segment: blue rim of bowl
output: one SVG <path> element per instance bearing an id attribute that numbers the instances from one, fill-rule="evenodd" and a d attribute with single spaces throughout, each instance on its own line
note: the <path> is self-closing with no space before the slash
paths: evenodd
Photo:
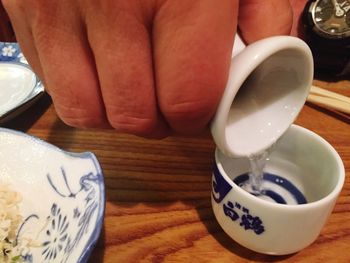
<path id="1" fill-rule="evenodd" d="M 32 89 L 29 95 L 21 101 L 13 108 L 0 115 L 0 123 L 6 122 L 13 117 L 25 110 L 44 94 L 45 90 L 42 82 L 35 74 L 36 78 L 36 82 Z M 22 52 L 17 42 L 0 42 L 0 63 L 5 64 L 19 65 L 33 71 L 29 65 Z"/>
<path id="2" fill-rule="evenodd" d="M 98 177 L 101 183 L 99 184 L 100 188 L 100 200 L 104 203 L 98 211 L 96 222 L 96 226 L 87 243 L 84 249 L 77 262 L 78 263 L 86 263 L 88 260 L 93 250 L 96 246 L 100 236 L 103 227 L 104 221 L 104 217 L 106 205 L 106 195 L 104 177 L 101 166 L 96 157 L 92 152 L 85 152 L 79 153 L 69 152 L 64 150 L 37 137 L 18 131 L 6 128 L 0 127 L 0 133 L 4 132 L 17 135 L 28 138 L 35 143 L 37 143 L 46 147 L 62 153 L 66 155 L 78 158 L 85 159 L 90 159 L 93 163 L 96 169 Z"/>

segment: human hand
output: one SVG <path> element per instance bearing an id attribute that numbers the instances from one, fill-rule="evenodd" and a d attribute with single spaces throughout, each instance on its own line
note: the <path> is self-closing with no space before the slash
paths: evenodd
<path id="1" fill-rule="evenodd" d="M 289 0 L 271 0 L 267 1 L 253 0 L 222 0 L 218 1 L 204 0 L 193 1 L 179 0 L 152 0 L 136 1 L 114 0 L 61 0 L 57 1 L 37 0 L 1 0 L 9 15 L 16 33 L 16 37 L 27 59 L 34 70 L 44 82 L 47 90 L 52 98 L 59 117 L 69 125 L 77 127 L 112 127 L 119 131 L 149 137 L 163 137 L 172 132 L 187 133 L 199 132 L 208 124 L 216 109 L 227 80 L 234 36 L 238 25 L 242 37 L 249 43 L 265 37 L 290 33 L 292 22 L 292 11 Z"/>

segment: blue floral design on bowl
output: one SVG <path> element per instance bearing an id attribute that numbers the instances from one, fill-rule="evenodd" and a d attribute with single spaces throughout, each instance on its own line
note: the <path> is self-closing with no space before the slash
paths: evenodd
<path id="1" fill-rule="evenodd" d="M 79 154 L 66 152 L 41 140 L 17 131 L 0 128 L 0 183 L 10 183 L 12 188 L 20 193 L 23 198 L 20 209 L 24 220 L 17 233 L 17 239 L 32 237 L 40 245 L 36 247 L 30 247 L 23 256 L 25 262 L 35 263 L 56 262 L 62 263 L 67 262 L 75 262 L 82 263 L 86 262 L 99 237 L 103 224 L 105 205 L 105 189 L 103 175 L 99 164 L 95 156 L 91 153 L 83 153 Z"/>
<path id="2" fill-rule="evenodd" d="M 9 62 L 9 61 L 13 62 L 17 62 L 21 63 L 28 64 L 22 53 L 18 44 L 17 43 L 5 42 L 0 42 L 0 61 L 4 61 Z"/>

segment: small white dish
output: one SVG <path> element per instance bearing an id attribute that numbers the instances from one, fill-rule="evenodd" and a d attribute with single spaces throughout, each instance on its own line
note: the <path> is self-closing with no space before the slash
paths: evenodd
<path id="1" fill-rule="evenodd" d="M 23 133 L 7 129 L 0 128 L 0 184 L 9 184 L 11 188 L 19 193 L 23 197 L 19 208 L 23 220 L 18 230 L 17 239 L 29 237 L 35 240 L 40 246 L 31 248 L 22 255 L 25 263 L 61 263 L 66 262 L 85 263 L 98 240 L 103 224 L 105 204 L 105 192 L 104 181 L 101 168 L 95 156 L 91 153 L 82 153 L 78 154 L 66 152 L 50 144 Z"/>
<path id="2" fill-rule="evenodd" d="M 17 43 L 8 43 L 0 42 L 0 124 L 11 119 L 28 108 L 31 105 L 44 93 L 44 87 L 41 81 L 37 77 L 35 73 L 30 68 Z"/>

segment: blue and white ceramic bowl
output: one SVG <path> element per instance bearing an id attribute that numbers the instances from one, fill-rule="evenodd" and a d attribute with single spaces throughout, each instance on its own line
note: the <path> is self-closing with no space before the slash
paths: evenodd
<path id="1" fill-rule="evenodd" d="M 294 253 L 306 247 L 316 240 L 331 213 L 345 180 L 345 172 L 343 163 L 339 155 L 331 145 L 317 134 L 297 125 L 292 125 L 277 143 L 269 158 L 264 170 L 264 174 L 260 194 L 250 194 L 240 187 L 250 169 L 248 158 L 230 158 L 217 149 L 215 156 L 215 163 L 212 180 L 212 206 L 216 219 L 225 232 L 234 240 L 243 246 L 260 253 L 279 255 L 284 255 Z"/>
<path id="2" fill-rule="evenodd" d="M 17 43 L 12 43 L 0 42 L 0 123 L 7 121 L 26 109 L 44 93 L 44 87 L 34 72 L 30 68 Z"/>
<path id="3" fill-rule="evenodd" d="M 105 192 L 104 181 L 101 168 L 95 156 L 91 153 L 84 153 L 78 154 L 66 152 L 41 140 L 19 132 L 0 128 L 0 183 L 10 183 L 11 188 L 20 193 L 23 199 L 20 206 L 20 212 L 24 219 L 18 231 L 17 237 L 29 236 L 38 242 L 39 246 L 30 248 L 24 255 L 25 262 L 38 263 L 70 262 L 79 263 L 87 262 L 89 256 L 97 241 L 101 231 L 103 223 L 105 204 Z"/>

